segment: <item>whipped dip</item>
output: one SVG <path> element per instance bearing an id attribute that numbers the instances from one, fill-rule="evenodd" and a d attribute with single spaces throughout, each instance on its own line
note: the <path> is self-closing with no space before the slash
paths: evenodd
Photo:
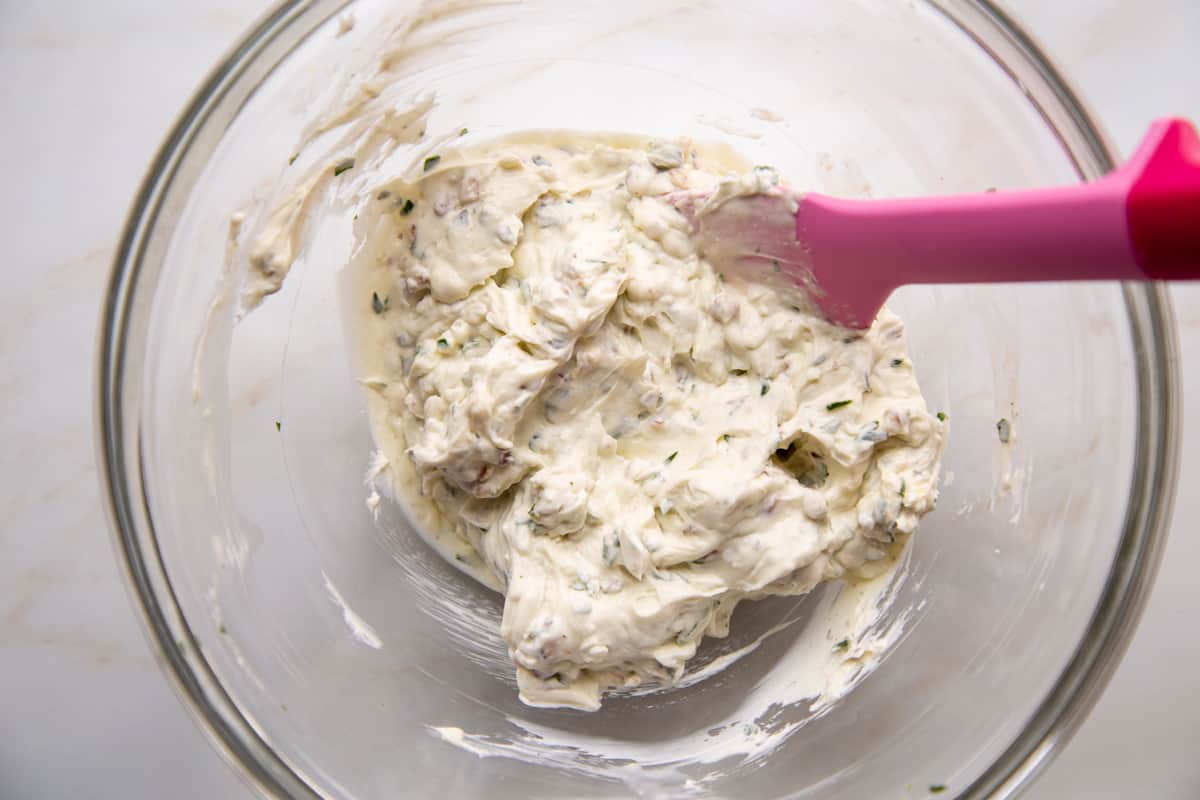
<path id="1" fill-rule="evenodd" d="M 771 269 L 729 265 L 703 247 L 679 197 L 766 192 L 780 180 L 773 170 L 749 165 L 727 149 L 634 136 L 531 131 L 486 142 L 444 141 L 399 178 L 374 186 L 356 218 L 355 293 L 349 303 L 361 333 L 360 380 L 366 388 L 378 451 L 372 471 L 450 559 L 506 596 L 501 630 L 526 704 L 595 710 L 607 689 L 676 683 L 704 637 L 727 635 L 733 610 L 742 599 L 804 594 L 825 581 L 875 579 L 892 569 L 921 516 L 934 508 L 945 424 L 926 408 L 907 352 L 902 321 L 885 309 L 865 332 L 840 328 L 815 314 L 803 291 L 772 278 Z"/>

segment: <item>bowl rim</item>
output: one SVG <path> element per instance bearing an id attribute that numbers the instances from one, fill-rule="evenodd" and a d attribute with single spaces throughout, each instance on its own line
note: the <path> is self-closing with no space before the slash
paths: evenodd
<path id="1" fill-rule="evenodd" d="M 221 60 L 195 92 L 152 161 L 128 213 L 100 315 L 95 380 L 96 458 L 115 554 L 122 567 L 129 598 L 164 675 L 208 739 L 249 788 L 265 796 L 320 798 L 314 781 L 283 759 L 225 691 L 192 633 L 172 587 L 157 541 L 143 483 L 140 441 L 141 368 L 146 343 L 131 335 L 140 316 L 147 319 L 158 272 L 145 265 L 155 253 L 155 226 L 174 196 L 186 196 L 200 169 L 189 161 L 198 145 L 211 151 L 225 128 L 260 81 L 305 38 L 353 0 L 282 0 L 265 13 Z M 972 783 L 958 791 L 962 798 L 1011 797 L 1024 787 L 1059 754 L 1087 716 L 1120 663 L 1148 599 L 1165 544 L 1175 493 L 1179 456 L 1180 396 L 1176 331 L 1168 293 L 1162 284 L 1139 283 L 1122 285 L 1135 356 L 1137 424 L 1129 499 L 1118 547 L 1096 607 L 1069 662 L 1015 739 Z M 1114 167 L 1113 149 L 1076 92 L 1013 17 L 990 0 L 924 0 L 982 48 L 1018 84 L 1039 83 L 1025 93 L 1060 140 L 1082 176 L 1094 178 Z"/>

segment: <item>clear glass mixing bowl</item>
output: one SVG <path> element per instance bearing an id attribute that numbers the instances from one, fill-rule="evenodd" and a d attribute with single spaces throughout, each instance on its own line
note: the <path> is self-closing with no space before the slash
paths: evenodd
<path id="1" fill-rule="evenodd" d="M 821 716 L 802 703 L 779 703 L 752 720 L 737 717 L 746 694 L 770 685 L 800 625 L 784 631 L 716 677 L 685 689 L 610 701 L 597 713 L 527 709 L 518 702 L 493 622 L 501 600 L 433 555 L 391 507 L 375 522 L 363 503 L 370 436 L 336 298 L 339 270 L 349 256 L 351 204 L 331 209 L 279 294 L 235 326 L 220 297 L 228 216 L 289 180 L 288 157 L 312 111 L 345 87 L 341 79 L 384 20 L 412 12 L 412 2 L 358 2 L 349 32 L 342 2 L 284 2 L 235 49 L 201 90 L 152 165 L 120 248 L 102 324 L 99 446 L 120 550 L 138 607 L 168 675 L 215 744 L 264 793 L 297 796 L 597 796 L 911 797 L 939 788 L 964 797 L 1009 796 L 1058 751 L 1112 673 L 1141 610 L 1159 557 L 1174 486 L 1178 426 L 1174 331 L 1165 295 L 1156 286 L 1103 284 L 905 289 L 891 305 L 908 323 L 911 351 L 928 400 L 951 417 L 941 507 L 921 525 L 890 615 L 908 614 L 905 639 L 843 700 Z M 774 164 L 797 185 L 843 194 L 974 191 L 1095 178 L 1113 165 L 1096 125 L 1031 41 L 993 5 L 965 0 L 806 2 L 530 2 L 426 4 L 395 85 L 413 94 L 436 93 L 429 137 L 468 127 L 481 137 L 529 127 L 608 129 L 726 141 L 755 161 Z M 771 753 L 752 758 L 707 747 L 717 733 L 735 723 L 791 732 Z M 734 640 L 810 612 L 814 597 L 746 604 L 734 621 Z M 1000 417 L 1012 420 L 1013 444 L 1001 450 L 995 428 Z M 465 740 L 454 745 L 429 726 L 462 729 Z M 362 173 L 346 192 L 367 191 L 370 176 Z"/>

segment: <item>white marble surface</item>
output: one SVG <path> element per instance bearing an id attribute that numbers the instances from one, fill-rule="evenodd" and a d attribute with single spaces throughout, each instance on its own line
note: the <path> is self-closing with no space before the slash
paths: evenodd
<path id="1" fill-rule="evenodd" d="M 0 152 L 6 153 L 0 202 L 5 290 L 0 296 L 0 506 L 0 798 L 233 798 L 250 796 L 189 719 L 155 666 L 130 608 L 115 562 L 101 508 L 93 454 L 93 351 L 102 291 L 126 207 L 155 147 L 205 72 L 266 5 L 260 0 L 196 0 L 192 2 L 41 0 L 35 3 L 0 2 Z M 1200 432 L 1190 426 L 1184 432 L 1182 486 L 1172 538 L 1147 615 L 1119 672 L 1079 735 L 1029 795 L 1034 798 L 1200 798 L 1200 676 L 1196 613 L 1200 587 L 1191 572 L 1200 561 L 1200 543 L 1190 523 L 1200 515 Z M 1021 2 L 1010 3 L 1075 81 L 1125 152 L 1151 117 L 1171 111 L 1200 121 L 1200 72 L 1195 49 L 1200 37 L 1200 4 L 1193 0 Z M 1200 391 L 1200 287 L 1174 290 L 1181 333 L 1186 419 L 1198 419 Z"/>

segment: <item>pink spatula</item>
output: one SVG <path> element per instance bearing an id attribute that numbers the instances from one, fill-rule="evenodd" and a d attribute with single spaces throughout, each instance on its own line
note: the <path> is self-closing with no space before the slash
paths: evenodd
<path id="1" fill-rule="evenodd" d="M 1168 119 L 1156 122 L 1128 163 L 1097 181 L 1073 186 L 940 197 L 869 200 L 847 200 L 781 189 L 711 201 L 695 211 L 695 223 L 715 260 L 731 257 L 769 263 L 789 279 L 806 288 L 829 320 L 851 327 L 868 328 L 891 291 L 906 284 L 1048 281 L 1200 279 L 1200 138 L 1187 120 Z"/>

